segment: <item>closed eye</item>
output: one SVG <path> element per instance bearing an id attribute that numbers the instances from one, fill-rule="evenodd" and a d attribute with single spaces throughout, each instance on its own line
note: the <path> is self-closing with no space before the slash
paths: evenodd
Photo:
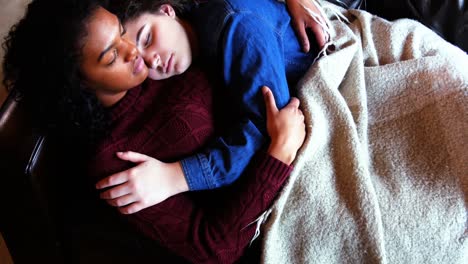
<path id="1" fill-rule="evenodd" d="M 112 60 L 106 65 L 111 66 L 115 62 L 118 56 L 118 51 L 119 50 L 115 49 L 113 51 L 113 56 Z"/>
<path id="2" fill-rule="evenodd" d="M 145 48 L 149 46 L 151 43 L 151 34 L 149 33 L 148 32 L 144 45 Z"/>

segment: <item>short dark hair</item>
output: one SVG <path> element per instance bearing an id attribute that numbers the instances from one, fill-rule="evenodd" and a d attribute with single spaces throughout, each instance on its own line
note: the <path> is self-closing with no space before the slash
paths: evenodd
<path id="1" fill-rule="evenodd" d="M 104 131 L 108 123 L 105 110 L 94 94 L 85 89 L 83 79 L 80 73 L 79 66 L 82 55 L 82 47 L 87 34 L 87 24 L 91 15 L 101 6 L 107 5 L 106 1 L 94 0 L 33 0 L 28 6 L 24 17 L 15 25 L 11 28 L 3 44 L 5 55 L 3 62 L 4 74 L 3 82 L 9 91 L 18 95 L 31 109 L 36 128 L 42 131 L 57 127 L 66 127 L 81 130 L 79 134 L 83 134 L 93 138 Z"/>
<path id="2" fill-rule="evenodd" d="M 177 15 L 178 16 L 184 18 L 193 0 L 112 0 L 109 4 L 109 11 L 113 13 L 124 23 L 128 21 L 132 20 L 144 13 L 150 12 L 151 13 L 157 12 L 162 5 L 167 4 L 171 5 L 174 9 Z"/>

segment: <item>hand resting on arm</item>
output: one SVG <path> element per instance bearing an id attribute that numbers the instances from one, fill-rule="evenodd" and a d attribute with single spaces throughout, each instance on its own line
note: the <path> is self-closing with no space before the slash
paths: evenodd
<path id="1" fill-rule="evenodd" d="M 107 203 L 118 208 L 121 213 L 126 214 L 131 214 L 161 202 L 171 196 L 189 190 L 186 182 L 179 162 L 169 163 L 164 163 L 158 160 L 145 155 L 133 152 L 125 152 L 116 154 L 120 159 L 129 161 L 139 165 L 125 171 L 114 174 L 100 181 L 96 185 L 97 189 L 111 188 L 101 193 L 100 197 L 106 200 Z M 267 129 L 271 139 L 271 143 L 267 152 L 272 156 L 288 165 L 293 161 L 298 150 L 302 144 L 305 137 L 305 132 L 304 117 L 302 112 L 299 108 L 299 100 L 296 98 L 292 98 L 289 104 L 280 110 L 277 109 L 273 95 L 269 89 L 265 87 L 262 90 L 265 99 L 267 118 Z"/>
<path id="2" fill-rule="evenodd" d="M 284 0 L 291 16 L 294 27 L 300 43 L 304 52 L 309 52 L 310 48 L 310 42 L 309 38 L 307 34 L 307 29 L 310 29 L 313 34 L 320 49 L 324 47 L 325 43 L 329 41 L 329 35 L 327 31 L 328 26 L 325 19 L 320 11 L 317 6 L 316 0 Z"/>

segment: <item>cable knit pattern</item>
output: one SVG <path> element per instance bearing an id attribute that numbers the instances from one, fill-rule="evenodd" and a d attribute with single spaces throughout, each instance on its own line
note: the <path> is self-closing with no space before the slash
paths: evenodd
<path id="1" fill-rule="evenodd" d="M 219 190 L 179 194 L 161 203 L 126 217 L 138 230 L 189 261 L 197 263 L 233 263 L 241 257 L 255 233 L 256 223 L 253 223 L 270 205 L 291 171 L 291 167 L 264 153 L 259 153 L 251 163 L 246 173 L 231 186 Z M 90 164 L 90 171 L 96 181 L 117 172 L 130 168 L 132 164 L 119 160 L 114 152 L 130 150 L 141 152 L 164 161 L 172 161 L 180 159 L 200 149 L 214 134 L 214 113 L 211 88 L 213 84 L 198 68 L 193 67 L 184 74 L 164 81 L 150 81 L 129 91 L 122 101 L 111 109 L 112 125 L 111 135 L 100 144 Z"/>

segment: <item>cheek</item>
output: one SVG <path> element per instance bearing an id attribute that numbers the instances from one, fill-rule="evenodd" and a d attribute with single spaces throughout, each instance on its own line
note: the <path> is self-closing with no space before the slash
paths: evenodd
<path id="1" fill-rule="evenodd" d="M 192 58 L 190 53 L 189 55 L 185 56 L 176 66 L 176 71 L 180 74 L 186 71 L 190 66 L 192 62 Z"/>
<path id="2" fill-rule="evenodd" d="M 139 85 L 141 78 L 136 78 L 140 76 L 133 75 L 130 70 L 126 67 L 120 66 L 122 67 L 107 70 L 101 74 L 101 79 L 109 89 L 114 90 L 114 89 L 119 91 L 122 90 L 126 90 L 135 86 Z M 145 79 L 143 78 L 141 82 Z"/>

